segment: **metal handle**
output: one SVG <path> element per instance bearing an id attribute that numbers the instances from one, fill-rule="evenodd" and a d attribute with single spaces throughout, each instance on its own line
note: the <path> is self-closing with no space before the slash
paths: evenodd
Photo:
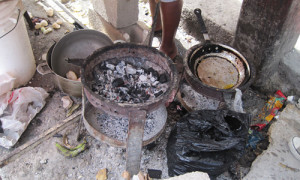
<path id="1" fill-rule="evenodd" d="M 39 73 L 42 75 L 44 75 L 49 74 L 54 72 L 50 69 L 50 68 L 46 62 L 39 64 L 36 69 L 38 72 Z M 46 70 L 44 70 L 44 67 L 46 67 Z"/>
<path id="2" fill-rule="evenodd" d="M 67 62 L 72 64 L 75 65 L 79 66 L 83 66 L 85 59 L 78 58 L 74 58 L 70 59 L 71 58 L 66 58 L 65 61 L 67 61 Z"/>
<path id="3" fill-rule="evenodd" d="M 153 20 L 151 30 L 148 34 L 144 42 L 142 43 L 144 44 L 150 46 L 148 47 L 152 47 L 153 37 L 154 37 L 154 33 L 156 26 L 158 16 L 160 7 L 160 2 L 161 1 L 157 2 L 155 9 L 154 17 Z"/>
<path id="4" fill-rule="evenodd" d="M 208 32 L 203 19 L 201 14 L 201 10 L 198 8 L 194 10 L 194 12 L 198 19 L 198 21 L 200 25 L 201 31 L 205 40 L 206 41 L 210 41 L 210 39 L 208 35 Z"/>

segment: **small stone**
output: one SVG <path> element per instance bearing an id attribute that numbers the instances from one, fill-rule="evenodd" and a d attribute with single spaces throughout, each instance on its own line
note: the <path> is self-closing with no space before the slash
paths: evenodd
<path id="1" fill-rule="evenodd" d="M 76 72 L 70 71 L 69 72 L 68 71 L 66 75 L 67 79 L 76 81 L 78 78 L 76 74 L 74 73 Z"/>
<path id="2" fill-rule="evenodd" d="M 107 169 L 105 168 L 100 170 L 99 170 L 96 176 L 96 180 L 107 180 Z"/>
<path id="3" fill-rule="evenodd" d="M 112 86 L 115 87 L 119 87 L 124 85 L 124 82 L 122 78 L 117 78 L 112 82 Z"/>
<path id="4" fill-rule="evenodd" d="M 48 163 L 48 159 L 43 159 L 45 160 L 42 160 L 41 159 L 40 164 L 47 164 Z"/>
<path id="5" fill-rule="evenodd" d="M 61 100 L 63 103 L 63 108 L 65 109 L 69 109 L 73 104 L 73 102 L 69 96 L 63 96 L 61 99 Z"/>
<path id="6" fill-rule="evenodd" d="M 42 56 L 42 60 L 45 61 L 46 61 L 47 57 L 47 53 L 44 53 Z"/>
<path id="7" fill-rule="evenodd" d="M 154 94 L 156 98 L 157 97 L 161 95 L 162 93 L 163 95 L 163 91 L 160 91 Z"/>

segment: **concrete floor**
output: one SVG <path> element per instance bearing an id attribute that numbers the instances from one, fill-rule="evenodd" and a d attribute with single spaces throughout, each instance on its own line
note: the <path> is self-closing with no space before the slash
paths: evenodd
<path id="1" fill-rule="evenodd" d="M 0 169 L 0 179 L 57 179 L 95 179 L 98 170 L 104 168 L 108 168 L 108 175 L 109 179 L 118 179 L 125 166 L 124 162 L 125 158 L 124 151 L 122 148 L 111 147 L 88 136 L 88 141 L 90 145 L 89 149 L 77 157 L 72 159 L 67 159 L 57 152 L 54 145 L 55 142 L 61 142 L 61 139 L 52 137 L 48 138 L 41 142 L 39 146 L 25 151 L 14 161 Z M 281 114 L 279 119 L 271 126 L 270 132 L 270 145 L 268 149 L 255 160 L 249 173 L 244 179 L 298 179 L 300 176 L 300 162 L 295 159 L 289 151 L 287 143 L 290 138 L 295 135 L 300 136 L 300 110 L 296 108 L 292 105 L 288 105 Z M 230 44 L 233 38 L 241 1 L 237 0 L 224 1 L 220 0 L 215 1 L 203 0 L 185 0 L 181 25 L 176 36 L 180 48 L 180 52 L 183 56 L 185 51 L 195 44 L 201 42 L 200 32 L 193 28 L 195 23 L 195 18 L 191 18 L 192 11 L 196 7 L 201 8 L 211 36 L 214 41 Z M 60 98 L 65 95 L 56 88 L 53 81 L 53 75 L 40 76 L 37 72 L 28 85 L 42 87 L 48 91 L 51 95 L 45 107 L 36 118 L 34 118 L 31 124 L 22 136 L 16 147 L 20 147 L 33 138 L 46 131 L 62 121 L 65 117 L 65 112 L 62 108 Z M 171 123 L 167 126 L 166 131 L 158 140 L 158 145 L 153 151 L 143 150 L 142 169 L 155 168 L 163 170 L 163 178 L 167 178 L 167 172 L 165 152 L 167 138 L 174 121 L 167 119 Z M 66 30 L 72 31 L 72 28 L 67 22 L 62 28 L 47 35 L 40 34 L 39 36 L 35 36 L 33 31 L 28 31 L 37 64 L 42 63 L 41 57 L 50 47 L 53 43 L 63 37 Z M 36 4 L 35 0 L 29 0 L 24 2 L 26 8 L 35 16 L 48 18 L 42 8 Z M 259 103 L 253 101 L 250 103 L 245 103 L 245 110 L 250 113 L 257 113 L 260 109 L 260 105 L 264 102 L 264 98 L 260 98 Z M 63 134 L 67 131 L 71 131 L 70 136 L 75 137 L 77 130 L 77 123 L 73 123 L 58 133 Z M 0 148 L 1 157 L 8 155 L 14 151 Z M 49 19 L 53 21 L 59 17 L 55 16 Z M 189 32 L 185 31 L 187 27 L 191 28 Z M 74 98 L 78 103 L 81 99 Z M 258 97 L 252 94 L 252 98 Z M 86 14 L 82 13 L 85 18 Z M 286 165 L 284 168 L 281 164 Z M 193 39 L 191 42 L 189 38 Z"/>
<path id="2" fill-rule="evenodd" d="M 300 137 L 300 109 L 292 104 L 288 104 L 278 118 L 275 123 L 273 123 L 269 130 L 270 139 L 270 144 L 267 150 L 262 153 L 253 163 L 250 171 L 244 179 L 246 180 L 259 179 L 299 179 L 300 175 L 300 161 L 295 158 L 289 149 L 288 144 L 292 137 L 296 136 Z"/>

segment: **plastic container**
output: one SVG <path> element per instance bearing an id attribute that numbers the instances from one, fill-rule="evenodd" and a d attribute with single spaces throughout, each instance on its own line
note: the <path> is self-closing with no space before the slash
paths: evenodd
<path id="1" fill-rule="evenodd" d="M 15 79 L 13 87 L 16 88 L 27 83 L 31 79 L 35 72 L 36 67 L 34 58 L 31 46 L 24 21 L 22 9 L 22 5 L 20 0 L 10 0 L 8 1 L 0 2 L 0 65 L 0 75 L 4 74 L 8 74 Z"/>

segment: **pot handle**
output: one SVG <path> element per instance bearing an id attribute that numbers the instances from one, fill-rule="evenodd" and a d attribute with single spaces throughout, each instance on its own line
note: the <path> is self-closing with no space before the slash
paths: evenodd
<path id="1" fill-rule="evenodd" d="M 39 64 L 36 69 L 41 75 L 44 75 L 48 74 L 53 73 L 52 70 L 51 70 L 46 62 Z M 45 70 L 44 68 L 45 66 Z"/>
<path id="2" fill-rule="evenodd" d="M 83 66 L 85 59 L 77 58 L 71 58 L 73 59 L 69 58 L 66 58 L 65 61 L 67 61 L 67 62 L 72 64 L 75 65 L 79 66 Z"/>
<path id="3" fill-rule="evenodd" d="M 200 25 L 201 32 L 203 35 L 205 41 L 207 42 L 211 41 L 210 40 L 207 29 L 206 28 L 204 21 L 201 14 L 201 10 L 198 8 L 194 10 L 194 12 L 198 19 L 198 21 Z"/>

